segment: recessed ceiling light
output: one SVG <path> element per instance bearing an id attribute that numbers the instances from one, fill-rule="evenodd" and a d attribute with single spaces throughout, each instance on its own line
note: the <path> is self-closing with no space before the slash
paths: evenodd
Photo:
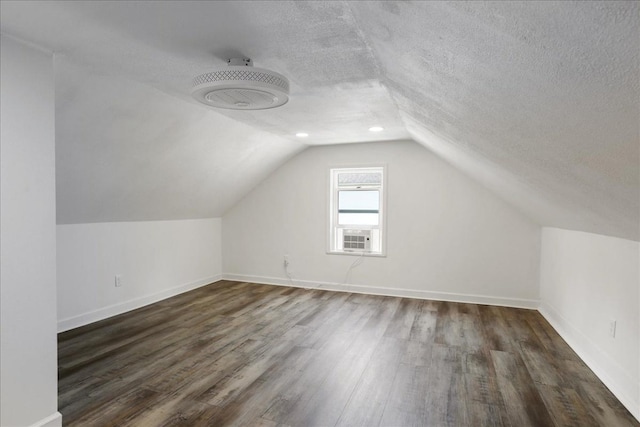
<path id="1" fill-rule="evenodd" d="M 296 132 L 296 137 L 305 138 L 309 136 L 309 134 L 304 132 L 298 132 L 297 134 Z"/>
<path id="2" fill-rule="evenodd" d="M 369 127 L 369 131 L 374 132 L 380 132 L 384 130 L 384 128 L 379 126 Z"/>

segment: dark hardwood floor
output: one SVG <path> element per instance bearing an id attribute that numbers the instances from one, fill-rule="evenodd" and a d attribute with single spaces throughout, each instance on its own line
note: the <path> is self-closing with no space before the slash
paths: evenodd
<path id="1" fill-rule="evenodd" d="M 536 311 L 469 304 L 363 295 L 222 281 L 158 303 L 59 335 L 59 406 L 65 425 L 74 426 L 389 426 L 636 426 L 640 425 Z"/>

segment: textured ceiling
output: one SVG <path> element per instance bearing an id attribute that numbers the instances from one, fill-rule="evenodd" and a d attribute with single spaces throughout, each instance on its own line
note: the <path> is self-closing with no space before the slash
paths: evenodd
<path id="1" fill-rule="evenodd" d="M 58 223 L 74 223 L 219 217 L 268 174 L 293 155 L 304 149 L 302 145 L 256 129 L 198 106 L 183 102 L 154 89 L 128 80 L 89 74 L 84 69 L 58 60 L 56 64 L 56 158 L 57 212 Z"/>
<path id="2" fill-rule="evenodd" d="M 221 215 L 264 176 L 308 145 L 412 138 L 472 176 L 543 225 L 588 231 L 639 240 L 640 234 L 640 61 L 640 3 L 636 2 L 62 2 L 0 2 L 2 31 L 56 51 L 58 222 L 73 222 L 189 218 Z M 210 110 L 189 99 L 191 77 L 221 65 L 227 57 L 250 56 L 258 67 L 268 68 L 288 76 L 292 85 L 290 102 L 280 109 L 253 112 Z M 311 135 L 303 144 L 293 136 L 299 130 Z M 367 131 L 375 124 L 386 128 L 379 135 Z"/>

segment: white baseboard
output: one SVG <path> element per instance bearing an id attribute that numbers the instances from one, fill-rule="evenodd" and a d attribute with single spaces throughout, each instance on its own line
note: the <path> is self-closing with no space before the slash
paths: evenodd
<path id="1" fill-rule="evenodd" d="M 640 390 L 640 381 L 634 380 L 633 376 L 608 355 L 588 337 L 574 326 L 554 308 L 543 300 L 540 305 L 539 311 L 557 332 L 595 374 L 633 415 L 640 422 L 640 400 L 634 399 L 632 389 Z"/>
<path id="2" fill-rule="evenodd" d="M 321 282 L 305 280 L 281 278 L 225 273 L 223 279 L 228 280 L 304 288 L 314 288 L 326 290 L 357 293 L 388 296 L 456 302 L 502 306 L 520 308 L 537 309 L 539 305 L 539 301 L 535 300 L 467 294 L 452 293 L 431 291 L 408 289 L 390 288 L 327 282 Z"/>
<path id="3" fill-rule="evenodd" d="M 55 412 L 55 413 L 31 425 L 30 427 L 62 427 L 62 416 L 59 412 Z"/>
<path id="4" fill-rule="evenodd" d="M 159 292 L 154 294 L 143 296 L 105 307 L 89 312 L 58 321 L 58 332 L 62 332 L 82 326 L 139 308 L 195 289 L 217 281 L 221 280 L 222 275 L 218 275 L 205 278 Z"/>

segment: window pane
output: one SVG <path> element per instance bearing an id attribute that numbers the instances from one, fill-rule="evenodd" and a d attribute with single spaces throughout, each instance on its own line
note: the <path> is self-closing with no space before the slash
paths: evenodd
<path id="1" fill-rule="evenodd" d="M 379 219 L 379 214 L 375 213 L 338 213 L 338 225 L 378 225 Z"/>
<path id="2" fill-rule="evenodd" d="M 338 198 L 338 211 L 376 211 L 366 213 L 376 213 L 379 209 L 379 191 L 374 190 L 372 191 L 339 191 Z M 349 212 L 352 213 L 359 213 L 357 212 Z"/>
<path id="3" fill-rule="evenodd" d="M 351 185 L 368 184 L 366 185 L 378 184 L 378 185 L 382 183 L 382 177 L 381 173 L 373 172 L 375 173 L 338 173 L 338 185 L 341 186 L 347 185 Z"/>
<path id="4" fill-rule="evenodd" d="M 354 190 L 350 191 L 338 191 L 338 225 L 379 225 L 379 191 L 375 190 L 367 191 L 359 191 Z"/>

